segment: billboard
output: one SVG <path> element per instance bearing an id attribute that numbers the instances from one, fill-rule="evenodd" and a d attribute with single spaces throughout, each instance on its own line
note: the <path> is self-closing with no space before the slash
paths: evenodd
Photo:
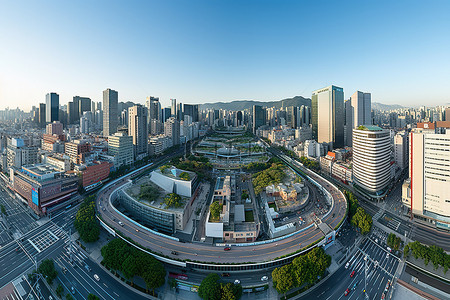
<path id="1" fill-rule="evenodd" d="M 32 202 L 37 206 L 39 206 L 39 195 L 37 189 L 33 188 L 32 189 Z"/>

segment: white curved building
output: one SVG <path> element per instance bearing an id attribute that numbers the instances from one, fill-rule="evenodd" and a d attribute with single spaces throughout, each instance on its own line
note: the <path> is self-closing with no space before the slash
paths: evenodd
<path id="1" fill-rule="evenodd" d="M 390 145 L 390 136 L 389 131 L 382 129 L 378 126 L 366 125 L 353 129 L 353 170 L 354 182 L 370 194 L 374 198 L 382 198 L 383 190 L 389 183 L 391 178 L 390 165 L 390 158 L 391 154 Z"/>

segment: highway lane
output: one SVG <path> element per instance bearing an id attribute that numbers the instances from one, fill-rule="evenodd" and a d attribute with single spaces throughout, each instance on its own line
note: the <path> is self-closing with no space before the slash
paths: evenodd
<path id="1" fill-rule="evenodd" d="M 271 260 L 281 256 L 289 254 L 308 245 L 324 236 L 322 232 L 313 226 L 300 233 L 277 242 L 269 243 L 261 245 L 242 247 L 232 247 L 232 251 L 223 251 L 223 248 L 205 244 L 195 243 L 184 243 L 175 241 L 156 235 L 141 228 L 120 215 L 109 205 L 108 199 L 113 190 L 115 190 L 127 183 L 130 176 L 128 175 L 121 179 L 112 186 L 106 188 L 99 191 L 96 203 L 98 212 L 105 221 L 112 227 L 121 232 L 126 236 L 131 238 L 143 246 L 159 253 L 181 259 L 187 259 L 206 262 L 221 263 L 236 263 L 259 262 Z M 324 220 L 333 228 L 338 224 L 345 214 L 346 208 L 346 201 L 341 197 L 339 192 L 329 185 L 327 188 L 334 196 L 338 197 L 329 216 Z M 171 251 L 176 251 L 180 254 L 176 256 L 171 254 Z M 118 220 L 125 224 L 123 227 L 118 224 Z M 316 181 L 320 179 L 316 174 L 315 176 Z"/>

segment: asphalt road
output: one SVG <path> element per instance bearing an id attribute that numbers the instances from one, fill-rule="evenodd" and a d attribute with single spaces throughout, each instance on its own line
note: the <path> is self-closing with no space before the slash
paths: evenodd
<path id="1" fill-rule="evenodd" d="M 364 289 L 365 278 L 364 265 L 364 256 L 363 251 L 368 254 L 371 259 L 368 264 L 367 291 L 370 299 L 380 299 L 388 280 L 392 280 L 392 274 L 396 271 L 399 261 L 393 256 L 386 257 L 387 253 L 383 243 L 376 243 L 368 239 L 361 244 L 353 257 L 349 259 L 350 264 L 348 268 L 345 268 L 345 264 L 342 266 L 322 284 L 311 292 L 302 297 L 301 299 L 316 299 L 331 300 L 350 299 L 354 300 L 358 299 L 365 300 Z M 349 293 L 346 297 L 344 294 L 348 287 Z M 376 261 L 378 266 L 375 269 L 373 261 Z M 356 271 L 353 277 L 350 276 L 353 271 Z"/>
<path id="2" fill-rule="evenodd" d="M 289 254 L 310 244 L 324 236 L 322 232 L 313 226 L 300 233 L 280 241 L 266 244 L 247 247 L 232 247 L 232 251 L 224 251 L 222 247 L 218 247 L 199 243 L 185 243 L 179 242 L 162 237 L 145 230 L 141 227 L 136 225 L 116 212 L 110 205 L 108 200 L 111 193 L 126 183 L 127 183 L 130 175 L 123 177 L 113 185 L 99 191 L 97 197 L 97 210 L 101 216 L 109 225 L 140 244 L 145 247 L 159 253 L 181 259 L 189 259 L 198 261 L 218 263 L 237 263 L 260 262 L 271 260 L 283 255 Z M 317 175 L 311 174 L 319 183 L 323 183 L 325 187 L 335 198 L 335 203 L 329 215 L 323 220 L 333 228 L 337 225 L 344 216 L 346 211 L 346 202 L 339 192 L 327 184 Z M 175 250 L 179 255 L 175 256 L 170 253 Z M 117 223 L 120 221 L 125 224 L 123 227 Z"/>

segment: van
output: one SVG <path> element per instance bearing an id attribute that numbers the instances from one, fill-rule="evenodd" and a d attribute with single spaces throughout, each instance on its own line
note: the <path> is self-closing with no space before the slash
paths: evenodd
<path id="1" fill-rule="evenodd" d="M 98 275 L 96 274 L 94 274 L 94 279 L 97 281 L 101 280 L 100 279 Z"/>

